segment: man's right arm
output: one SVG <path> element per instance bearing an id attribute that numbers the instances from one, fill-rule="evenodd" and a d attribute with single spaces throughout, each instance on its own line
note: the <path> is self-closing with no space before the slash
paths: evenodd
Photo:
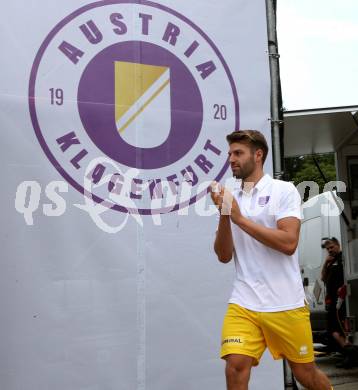
<path id="1" fill-rule="evenodd" d="M 329 255 L 326 259 L 321 271 L 321 280 L 325 283 L 327 279 L 328 268 L 331 263 L 335 259 L 330 256 Z"/>
<path id="2" fill-rule="evenodd" d="M 228 215 L 221 215 L 220 218 L 214 246 L 215 253 L 217 254 L 218 260 L 224 263 L 228 263 L 232 258 L 234 248 L 231 229 L 230 216 Z"/>
<path id="3" fill-rule="evenodd" d="M 321 279 L 324 283 L 326 282 L 327 272 L 327 266 L 326 262 L 325 262 L 322 268 L 321 273 Z"/>

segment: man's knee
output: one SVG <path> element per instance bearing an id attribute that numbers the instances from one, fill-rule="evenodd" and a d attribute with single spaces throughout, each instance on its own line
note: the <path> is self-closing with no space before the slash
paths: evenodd
<path id="1" fill-rule="evenodd" d="M 310 378 L 316 374 L 317 366 L 313 363 L 296 363 L 290 362 L 291 369 L 293 374 L 298 381 L 301 382 L 301 378 L 303 380 L 307 378 Z"/>
<path id="2" fill-rule="evenodd" d="M 317 389 L 330 390 L 331 388 L 328 379 L 325 374 L 317 368 L 314 362 L 310 363 L 297 363 L 289 362 L 293 374 L 297 380 L 299 382 L 303 385 L 309 389 Z"/>
<path id="3" fill-rule="evenodd" d="M 227 378 L 228 379 L 243 383 L 248 383 L 250 376 L 251 368 L 253 364 L 254 359 L 248 356 L 232 354 L 225 357 L 226 363 L 225 373 Z"/>

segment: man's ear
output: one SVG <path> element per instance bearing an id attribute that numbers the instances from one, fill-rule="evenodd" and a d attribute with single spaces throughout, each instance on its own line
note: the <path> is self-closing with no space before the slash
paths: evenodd
<path id="1" fill-rule="evenodd" d="M 255 152 L 255 162 L 259 162 L 260 160 L 262 163 L 263 157 L 263 150 L 261 149 L 257 149 Z"/>

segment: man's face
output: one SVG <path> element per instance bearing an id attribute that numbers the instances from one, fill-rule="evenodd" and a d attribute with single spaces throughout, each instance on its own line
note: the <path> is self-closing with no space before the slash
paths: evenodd
<path id="1" fill-rule="evenodd" d="M 239 179 L 245 179 L 251 175 L 254 171 L 256 166 L 255 161 L 255 154 L 249 146 L 245 144 L 241 143 L 233 143 L 229 145 L 229 160 L 233 174 L 233 176 Z"/>
<path id="2" fill-rule="evenodd" d="M 328 241 L 325 246 L 327 251 L 330 256 L 335 257 L 340 251 L 340 246 L 336 243 L 332 241 Z"/>

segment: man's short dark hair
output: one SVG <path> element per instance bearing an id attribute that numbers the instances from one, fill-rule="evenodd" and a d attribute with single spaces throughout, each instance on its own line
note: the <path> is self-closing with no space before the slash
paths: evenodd
<path id="1" fill-rule="evenodd" d="M 254 130 L 237 130 L 226 136 L 226 138 L 229 145 L 233 143 L 243 143 L 247 145 L 254 151 L 260 149 L 263 151 L 263 155 L 262 162 L 264 163 L 266 159 L 268 152 L 268 147 L 267 142 L 264 136 L 260 131 Z"/>
<path id="2" fill-rule="evenodd" d="M 333 243 L 340 246 L 340 243 L 338 239 L 334 237 L 323 237 L 322 240 L 322 248 L 326 248 L 330 243 Z"/>

